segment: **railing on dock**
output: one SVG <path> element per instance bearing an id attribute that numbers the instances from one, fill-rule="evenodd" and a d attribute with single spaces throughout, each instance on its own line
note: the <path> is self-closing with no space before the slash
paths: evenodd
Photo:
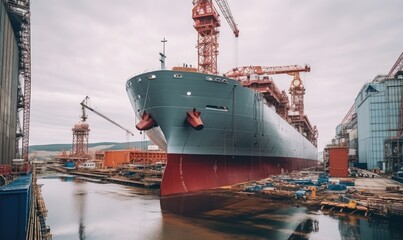
<path id="1" fill-rule="evenodd" d="M 46 225 L 47 210 L 42 195 L 40 187 L 37 183 L 36 180 L 35 166 L 34 165 L 32 179 L 31 200 L 26 235 L 26 240 L 52 240 L 52 235 L 50 232 L 50 227 Z"/>

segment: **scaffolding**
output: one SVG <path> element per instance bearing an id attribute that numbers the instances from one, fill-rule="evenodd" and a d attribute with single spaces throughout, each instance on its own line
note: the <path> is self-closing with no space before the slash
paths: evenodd
<path id="1" fill-rule="evenodd" d="M 403 166 L 403 137 L 399 138 L 390 138 L 385 140 L 385 147 L 384 151 L 385 155 L 385 165 L 386 163 L 385 169 L 392 172 L 397 172 L 401 170 Z"/>
<path id="2" fill-rule="evenodd" d="M 89 131 L 90 131 L 88 123 L 87 124 L 84 120 L 83 122 L 76 123 L 72 129 L 73 133 L 73 137 L 72 150 L 70 156 L 70 157 L 77 158 L 82 160 L 86 160 L 90 159 L 90 157 L 88 153 L 88 141 Z"/>

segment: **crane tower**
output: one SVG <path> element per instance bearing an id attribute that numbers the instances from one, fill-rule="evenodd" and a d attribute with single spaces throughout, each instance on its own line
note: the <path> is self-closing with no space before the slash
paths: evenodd
<path id="1" fill-rule="evenodd" d="M 73 137 L 72 150 L 70 156 L 79 157 L 77 158 L 86 159 L 90 159 L 90 157 L 88 153 L 88 143 L 89 131 L 90 131 L 88 122 L 82 121 L 80 122 L 75 124 L 73 128 L 72 129 L 73 133 Z"/>
<path id="2" fill-rule="evenodd" d="M 75 124 L 72 129 L 73 135 L 72 149 L 71 152 L 70 156 L 73 156 L 79 158 L 86 159 L 90 159 L 90 157 L 88 153 L 88 142 L 90 129 L 89 128 L 89 124 L 85 121 L 88 117 L 83 107 L 82 106 L 82 110 L 81 121 Z"/>
<path id="3" fill-rule="evenodd" d="M 303 66 L 295 65 L 289 65 L 285 66 L 249 66 L 237 67 L 226 73 L 224 76 L 236 79 L 241 82 L 244 87 L 251 88 L 262 94 L 267 101 L 275 107 L 277 113 L 292 124 L 298 131 L 303 133 L 316 147 L 317 143 L 318 132 L 316 126 L 312 126 L 308 118 L 304 113 L 304 99 L 305 89 L 299 73 L 302 72 L 310 72 L 311 68 L 307 65 Z M 275 75 L 277 74 L 287 74 L 293 76 L 289 90 L 289 94 L 291 95 L 291 103 L 288 99 L 288 97 L 284 91 L 280 91 L 269 77 L 269 75 Z M 253 75 L 261 76 L 263 79 L 252 80 L 249 78 Z"/>
<path id="4" fill-rule="evenodd" d="M 219 28 L 221 24 L 220 21 L 219 16 L 211 0 L 193 0 L 194 7 L 191 14 L 194 21 L 194 27 L 198 33 L 197 45 L 196 46 L 198 53 L 198 70 L 203 73 L 218 74 L 217 67 L 218 45 Z M 238 37 L 239 31 L 226 1 L 224 0 L 216 0 L 217 4 L 233 31 L 235 36 Z"/>

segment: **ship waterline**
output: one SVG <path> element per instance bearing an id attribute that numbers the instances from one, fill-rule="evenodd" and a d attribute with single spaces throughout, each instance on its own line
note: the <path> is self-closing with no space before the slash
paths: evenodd
<path id="1" fill-rule="evenodd" d="M 201 155 L 179 154 L 168 154 L 168 163 L 164 173 L 161 188 L 161 196 L 195 191 L 203 189 L 210 189 L 249 181 L 262 179 L 272 175 L 278 174 L 316 165 L 316 162 L 308 159 L 268 157 L 221 155 Z"/>
<path id="2" fill-rule="evenodd" d="M 137 126 L 147 129 L 146 133 L 150 139 L 162 149 L 166 150 L 168 155 L 168 161 L 161 188 L 161 195 L 166 195 L 193 191 L 221 186 L 251 180 L 257 180 L 282 171 L 292 171 L 317 164 L 317 148 L 291 125 L 277 114 L 275 110 L 260 94 L 251 89 L 242 87 L 238 81 L 215 75 L 211 75 L 194 72 L 186 72 L 161 70 L 142 74 L 127 80 L 126 88 L 133 107 L 140 122 Z"/>

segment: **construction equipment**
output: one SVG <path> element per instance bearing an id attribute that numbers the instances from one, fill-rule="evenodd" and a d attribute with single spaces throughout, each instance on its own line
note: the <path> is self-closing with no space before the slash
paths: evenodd
<path id="1" fill-rule="evenodd" d="M 403 71 L 403 52 L 402 52 L 398 59 L 397 59 L 395 63 L 388 74 L 388 76 L 392 78 L 396 76 L 395 75 L 400 71 Z"/>
<path id="2" fill-rule="evenodd" d="M 295 128 L 305 135 L 316 147 L 317 143 L 317 136 L 318 134 L 316 126 L 312 126 L 304 112 L 304 98 L 305 90 L 299 72 L 310 72 L 310 67 L 307 65 L 303 66 L 295 65 L 288 65 L 286 66 L 249 66 L 237 67 L 224 74 L 225 77 L 236 79 L 240 81 L 244 87 L 252 88 L 263 95 L 267 102 L 275 107 L 276 111 L 280 116 L 293 124 Z M 285 91 L 280 91 L 269 76 L 270 75 L 275 75 L 277 74 L 287 74 L 293 76 L 290 87 L 289 92 L 291 96 L 291 104 Z"/>
<path id="3" fill-rule="evenodd" d="M 299 74 L 299 72 L 310 72 L 310 67 L 307 65 L 304 66 L 292 65 L 287 66 L 249 66 L 237 67 L 226 73 L 224 76 L 242 81 L 244 85 L 251 86 L 257 90 L 262 90 L 265 97 L 268 102 L 273 102 L 278 112 L 283 118 L 287 118 L 290 109 L 292 115 L 304 116 L 304 103 L 303 96 L 306 92 Z M 287 97 L 284 92 L 280 92 L 277 88 L 268 94 L 265 90 L 268 85 L 274 86 L 273 81 L 267 76 L 276 74 L 287 74 L 293 76 L 289 92 L 291 95 L 291 106 L 289 106 Z M 256 80 L 250 79 L 251 75 L 263 76 L 263 79 L 257 78 Z"/>
<path id="4" fill-rule="evenodd" d="M 219 28 L 221 24 L 220 21 L 219 16 L 211 0 L 194 0 L 193 3 L 194 7 L 192 11 L 192 17 L 195 22 L 194 27 L 198 33 L 198 38 L 196 47 L 198 51 L 198 70 L 203 73 L 217 74 L 217 68 L 218 42 Z M 216 0 L 216 2 L 226 19 L 234 33 L 235 37 L 239 37 L 239 31 L 233 17 L 227 2 L 226 0 Z"/>
<path id="5" fill-rule="evenodd" d="M 128 129 L 122 126 L 111 119 L 98 111 L 94 109 L 88 105 L 89 98 L 87 95 L 84 100 L 80 103 L 82 107 L 82 115 L 81 117 L 83 122 L 85 122 L 88 117 L 85 111 L 85 109 L 87 109 L 93 112 L 99 116 L 103 118 L 120 128 L 126 132 L 127 140 L 128 143 L 129 141 L 129 135 L 134 136 L 134 133 Z"/>
<path id="6" fill-rule="evenodd" d="M 310 67 L 306 65 L 303 67 L 296 65 L 290 65 L 288 66 L 277 66 L 271 67 L 253 66 L 237 67 L 226 73 L 224 76 L 231 78 L 240 80 L 245 77 L 247 81 L 241 81 L 243 86 L 251 88 L 262 94 L 264 98 L 276 108 L 276 112 L 285 119 L 289 121 L 316 146 L 317 142 L 318 132 L 316 126 L 312 126 L 304 112 L 304 99 L 305 89 L 299 74 L 301 72 L 310 72 Z M 198 70 L 203 73 L 217 74 L 218 38 L 220 23 L 219 15 L 214 6 L 212 0 L 194 0 L 193 3 L 192 17 L 195 23 L 194 27 L 198 33 L 198 39 L 196 47 L 198 50 Z M 291 106 L 287 94 L 283 91 L 279 90 L 267 75 L 286 74 L 293 76 L 289 92 L 291 95 Z M 239 31 L 226 0 L 216 0 L 216 2 L 231 28 L 236 38 L 239 36 Z M 259 75 L 264 75 L 263 80 L 257 79 L 259 81 L 249 81 L 252 74 Z"/>
<path id="7" fill-rule="evenodd" d="M 227 77 L 239 80 L 243 77 L 245 77 L 249 76 L 253 74 L 260 75 L 266 75 L 285 74 L 289 74 L 291 75 L 295 73 L 304 72 L 310 72 L 310 68 L 308 65 L 302 66 L 304 67 L 297 65 L 288 65 L 284 66 L 246 66 L 233 68 L 230 72 L 229 70 L 226 74 L 223 74 Z"/>

